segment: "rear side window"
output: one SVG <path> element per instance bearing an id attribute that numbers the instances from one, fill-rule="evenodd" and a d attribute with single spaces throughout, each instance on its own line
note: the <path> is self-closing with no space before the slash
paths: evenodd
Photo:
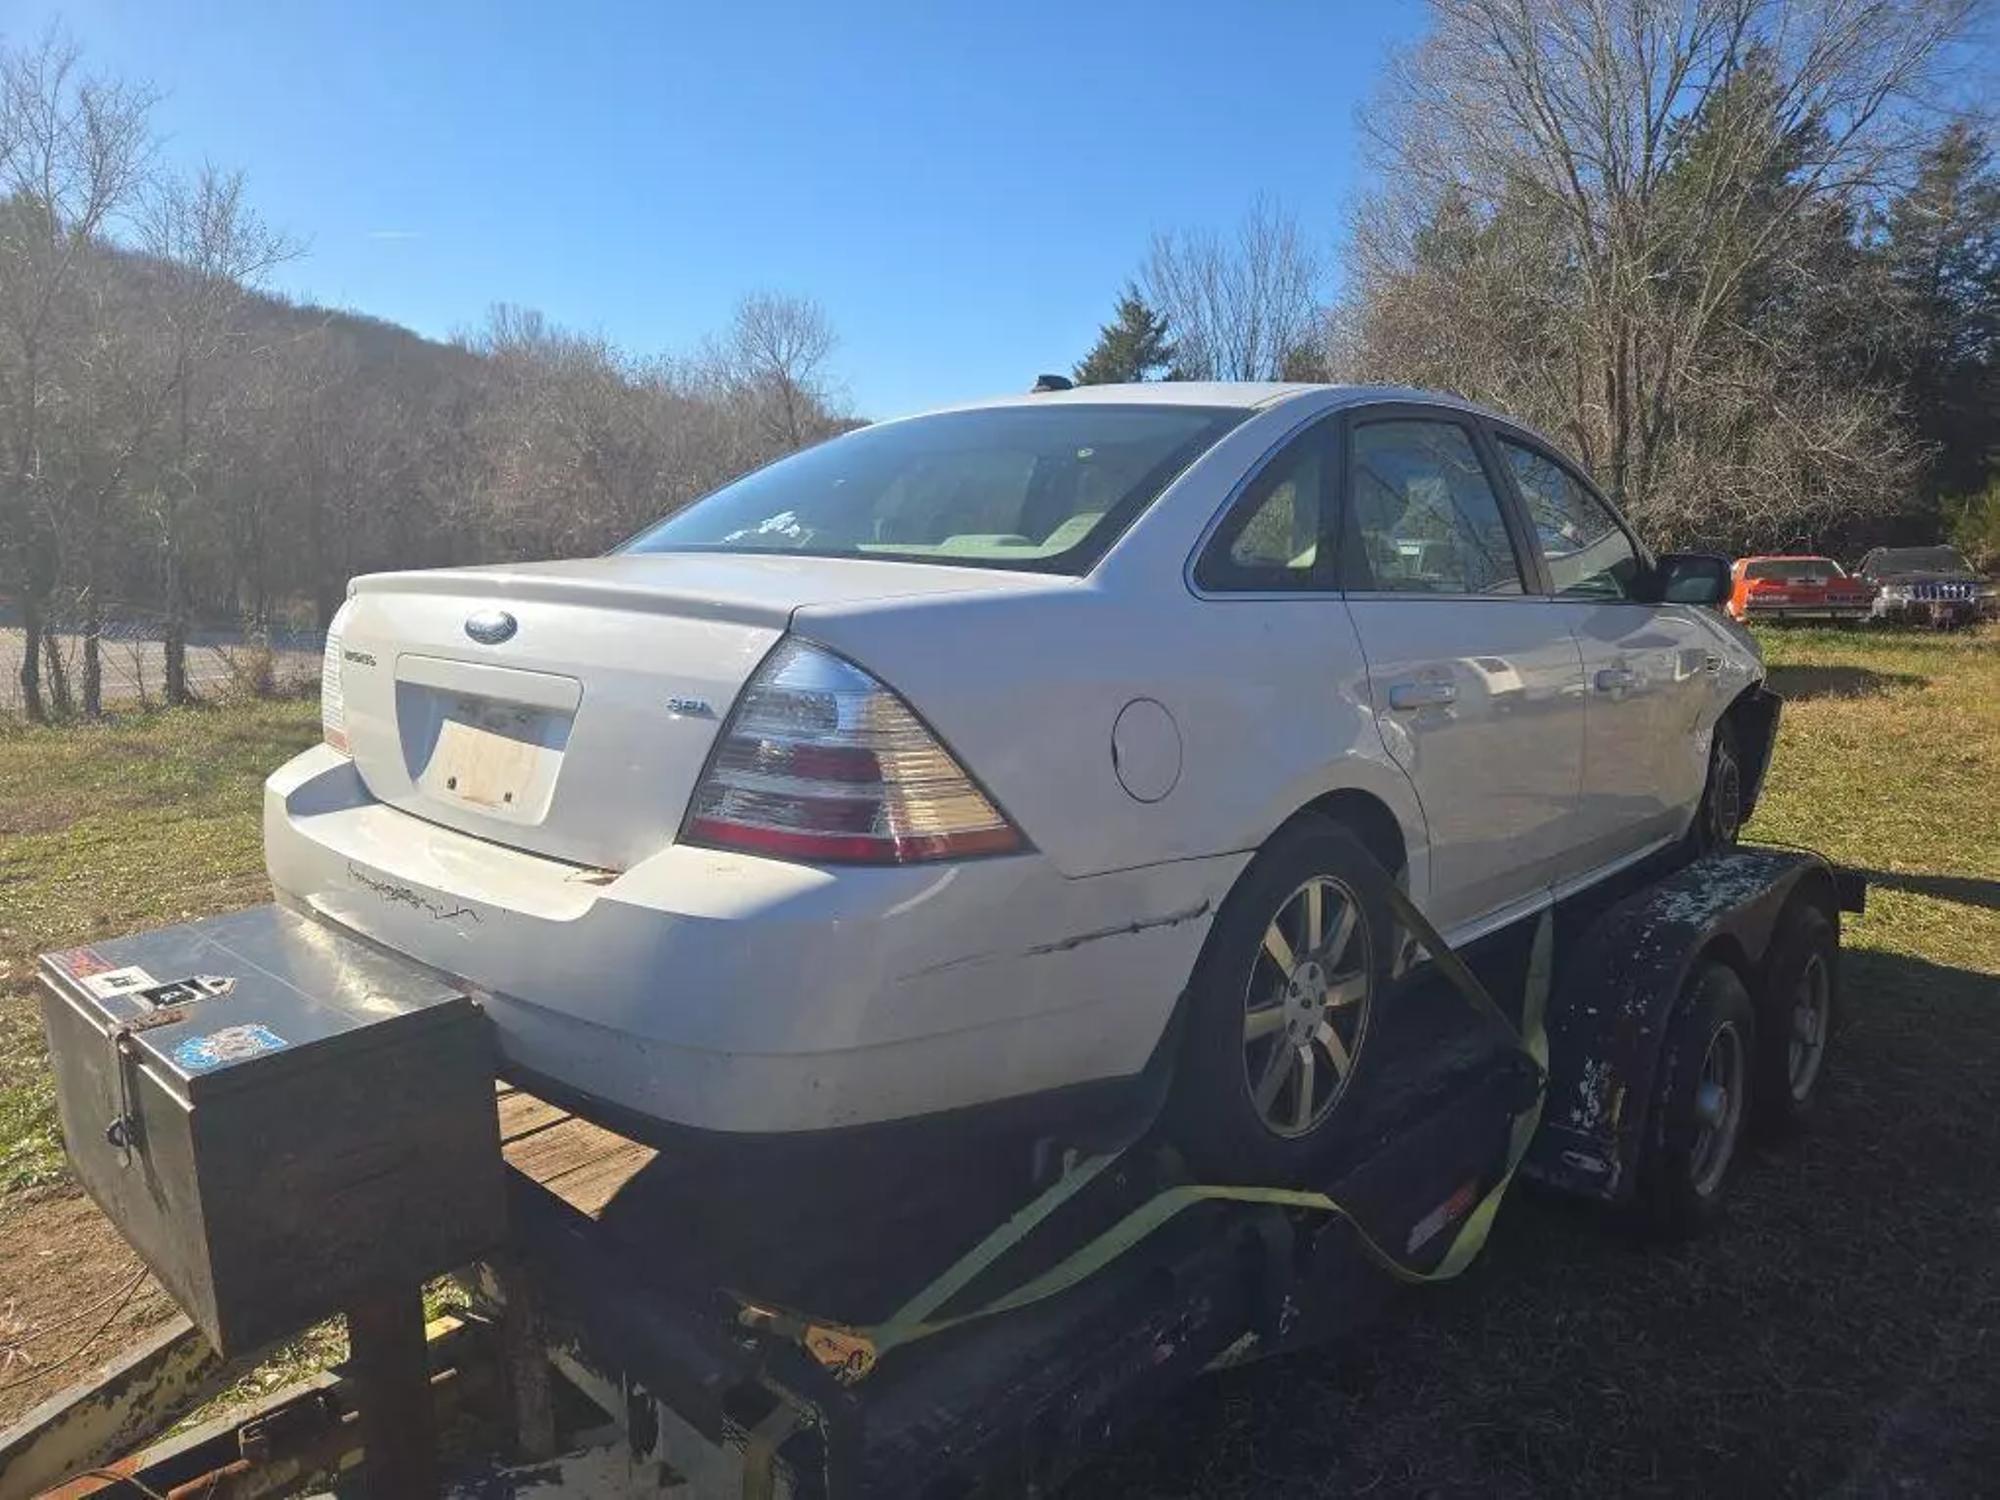
<path id="1" fill-rule="evenodd" d="M 1619 600 L 1638 598 L 1641 565 L 1634 545 L 1607 507 L 1564 467 L 1548 455 L 1502 436 L 1498 442 L 1519 491 L 1547 565 L 1553 590 L 1558 597 Z"/>
<path id="2" fill-rule="evenodd" d="M 1520 595 L 1524 590 L 1520 567 L 1503 519 L 1501 505 L 1468 432 L 1455 422 L 1427 419 L 1395 419 L 1364 423 L 1353 428 L 1350 446 L 1345 584 L 1348 589 L 1459 595 Z"/>
<path id="3" fill-rule="evenodd" d="M 1194 578 L 1201 587 L 1215 591 L 1271 591 L 1325 586 L 1321 558 L 1330 448 L 1323 427 L 1296 440 L 1263 467 L 1227 513 L 1197 563 Z"/>
<path id="4" fill-rule="evenodd" d="M 1081 574 L 1090 568 L 1123 530 L 1198 456 L 1251 413 L 1246 409 L 1072 402 L 943 413 L 861 429 L 757 470 L 664 520 L 623 546 L 626 552 L 718 551 L 882 558 Z"/>

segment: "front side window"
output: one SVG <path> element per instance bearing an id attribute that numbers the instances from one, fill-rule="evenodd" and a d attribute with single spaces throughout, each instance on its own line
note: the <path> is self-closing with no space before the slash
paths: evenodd
<path id="1" fill-rule="evenodd" d="M 1569 598 L 1623 600 L 1638 598 L 1642 566 L 1632 542 L 1607 507 L 1564 467 L 1544 453 L 1503 436 L 1498 443 L 1516 483 L 1541 548 L 1556 596 Z"/>
<path id="2" fill-rule="evenodd" d="M 1265 465 L 1227 513 L 1196 566 L 1195 581 L 1204 588 L 1222 591 L 1264 591 L 1314 587 L 1322 575 L 1319 567 L 1326 485 L 1327 445 L 1321 432 L 1300 438 Z"/>
<path id="3" fill-rule="evenodd" d="M 1455 422 L 1430 419 L 1394 419 L 1366 423 L 1353 428 L 1350 446 L 1347 544 L 1343 550 L 1347 588 L 1438 594 L 1520 595 L 1524 584 L 1498 499 L 1467 431 Z"/>
<path id="4" fill-rule="evenodd" d="M 627 552 L 746 552 L 882 558 L 1082 574 L 1190 463 L 1250 413 L 1244 409 L 1078 403 L 948 412 L 860 429 L 757 470 L 658 523 L 619 550 Z"/>

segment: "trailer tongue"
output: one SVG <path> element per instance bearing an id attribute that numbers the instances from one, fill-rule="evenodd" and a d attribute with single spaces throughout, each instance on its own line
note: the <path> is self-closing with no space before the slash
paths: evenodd
<path id="1" fill-rule="evenodd" d="M 1708 1199 L 1663 1191 L 1686 1132 L 1731 1117 L 1712 1080 L 1686 1098 L 1677 1058 L 1696 1042 L 1724 959 L 1754 1007 L 1754 1030 L 1780 1050 L 1800 1035 L 1799 933 L 1837 932 L 1838 910 L 1858 904 L 1859 888 L 1810 855 L 1741 849 L 1631 887 L 1624 901 L 1542 916 L 1454 956 L 1439 945 L 1383 997 L 1367 1058 L 1343 1104 L 1343 1151 L 1323 1182 L 1279 1189 L 1194 1183 L 1157 1137 L 1019 1145 L 945 1138 L 728 1160 L 652 1150 L 505 1085 L 498 1095 L 509 1239 L 469 1273 L 479 1314 L 433 1344 L 431 1390 L 453 1407 L 457 1445 L 437 1456 L 449 1493 L 876 1496 L 1019 1492 L 1056 1483 L 1171 1391 L 1206 1371 L 1349 1333 L 1382 1306 L 1396 1282 L 1453 1274 L 1475 1254 L 1515 1168 L 1583 1195 L 1697 1217 Z M 0 1500 L 113 1459 L 143 1490 L 111 1477 L 74 1479 L 62 1494 L 276 1494 L 277 1462 L 335 1473 L 366 1445 L 372 1484 L 412 1471 L 391 1430 L 349 1416 L 396 1377 L 379 1367 L 122 1458 L 77 1436 L 85 1389 L 0 1438 Z M 149 1116 L 131 1178 L 98 1115 L 122 1118 L 102 1030 L 70 1036 L 78 975 L 51 975 L 50 1013 L 68 1138 L 84 1182 L 190 1310 L 234 1305 L 237 1287 L 191 1283 L 125 1185 L 163 1177 L 144 1154 L 173 1138 Z M 288 914 L 265 910 L 99 946 L 98 960 L 165 978 L 236 979 L 229 991 L 185 1003 L 210 1037 L 248 991 L 244 933 L 259 932 L 327 964 L 332 934 Z M 317 1005 L 342 996 L 357 1015 L 450 1004 L 433 977 L 357 945 L 350 968 L 256 963 Z M 362 1262 L 412 1236 L 414 1206 L 372 1210 L 316 1188 L 287 1207 L 302 1225 L 318 1221 Z M 331 1075 L 365 1092 L 398 1050 L 349 1041 Z M 257 1191 L 282 1195 L 291 1176 L 269 1155 Z M 201 1315 L 203 1329 L 234 1347 L 232 1323 Z M 250 1055 L 238 1091 L 253 1100 L 260 1057 Z M 284 1265 L 308 1252 L 273 1244 L 264 1260 Z M 185 1193 L 154 1204 L 202 1201 L 198 1166 Z M 1535 1046 L 1545 997 L 1552 1054 Z"/>

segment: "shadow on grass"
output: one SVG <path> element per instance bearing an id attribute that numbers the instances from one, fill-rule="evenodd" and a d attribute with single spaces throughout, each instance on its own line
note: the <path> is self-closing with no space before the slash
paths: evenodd
<path id="1" fill-rule="evenodd" d="M 1854 665 L 1779 664 L 1769 667 L 1768 685 L 1787 700 L 1794 702 L 1823 698 L 1865 698 L 1879 696 L 1894 690 L 1923 687 L 1929 679 L 1917 673 L 1887 672 Z"/>
<path id="2" fill-rule="evenodd" d="M 1845 1004 L 1816 1116 L 1797 1139 L 1752 1147 L 1740 1161 L 1724 1220 L 1691 1245 L 1642 1248 L 1584 1205 L 1511 1196 L 1485 1255 L 1458 1283 L 1405 1295 L 1390 1316 L 1330 1347 L 1209 1378 L 1182 1393 L 1066 1490 L 1066 1497 L 1382 1495 L 1989 1494 L 2000 1462 L 1999 1258 L 1993 1253 L 1993 1162 L 2000 1157 L 2000 979 L 1870 950 L 1852 950 L 1844 967 Z"/>
<path id="3" fill-rule="evenodd" d="M 1926 896 L 1958 904 L 2000 911 L 2000 880 L 1981 877 L 1864 870 L 1863 874 L 1870 886 Z"/>

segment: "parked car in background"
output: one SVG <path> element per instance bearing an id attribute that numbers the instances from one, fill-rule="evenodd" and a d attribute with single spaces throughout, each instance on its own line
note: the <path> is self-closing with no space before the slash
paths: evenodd
<path id="1" fill-rule="evenodd" d="M 451 975 L 481 996 L 512 1077 L 638 1128 L 749 1136 L 812 1133 L 996 1106 L 1039 1123 L 1085 1085 L 1151 1099 L 1165 1076 L 1187 1154 L 1205 1171 L 1278 1181 L 1317 1161 L 1396 953 L 1387 886 L 1399 881 L 1453 943 L 1495 930 L 1666 849 L 1727 845 L 1753 802 L 1778 714 L 1754 642 L 1722 614 L 1729 564 L 1709 554 L 1653 556 L 1574 464 L 1537 433 L 1456 400 L 1400 389 L 1178 382 L 1056 391 L 868 426 L 741 478 L 599 559 L 360 577 L 329 632 L 324 741 L 270 777 L 264 809 L 267 864 L 282 901 Z"/>
<path id="2" fill-rule="evenodd" d="M 1728 612 L 1738 620 L 1863 620 L 1870 616 L 1876 592 L 1874 584 L 1851 576 L 1832 558 L 1808 555 L 1771 555 L 1741 558 L 1733 566 Z"/>
<path id="3" fill-rule="evenodd" d="M 1872 611 L 1877 619 L 1951 627 L 2000 616 L 2000 586 L 1979 574 L 1960 550 L 1947 545 L 1875 549 L 1865 555 L 1855 571 L 1878 588 Z"/>

